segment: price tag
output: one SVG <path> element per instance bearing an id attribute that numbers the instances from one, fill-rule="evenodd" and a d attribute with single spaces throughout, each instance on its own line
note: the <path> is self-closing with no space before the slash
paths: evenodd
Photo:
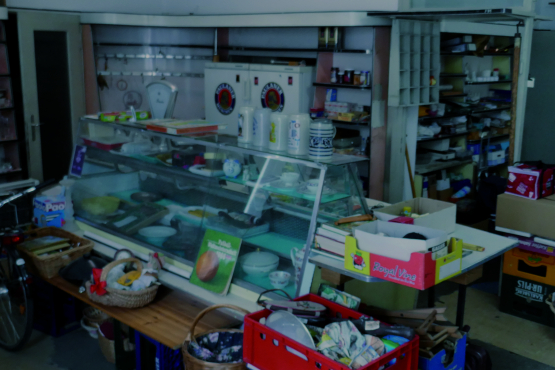
<path id="1" fill-rule="evenodd" d="M 73 156 L 71 170 L 70 169 L 70 174 L 77 177 L 81 177 L 81 173 L 82 174 L 87 146 L 77 145 L 76 144 Z"/>
<path id="2" fill-rule="evenodd" d="M 380 328 L 380 322 L 378 321 L 366 321 L 365 324 L 365 331 L 370 331 L 375 330 Z"/>

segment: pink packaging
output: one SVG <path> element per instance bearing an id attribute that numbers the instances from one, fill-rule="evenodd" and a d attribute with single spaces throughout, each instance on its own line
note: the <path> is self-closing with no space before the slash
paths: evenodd
<path id="1" fill-rule="evenodd" d="M 547 168 L 539 169 L 533 166 L 524 164 L 516 166 L 512 166 L 508 168 L 509 173 L 507 186 L 505 192 L 506 193 L 534 200 L 551 195 L 553 192 L 553 168 Z"/>

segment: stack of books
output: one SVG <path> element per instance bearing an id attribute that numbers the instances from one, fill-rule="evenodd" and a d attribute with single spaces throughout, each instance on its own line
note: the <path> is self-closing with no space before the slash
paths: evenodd
<path id="1" fill-rule="evenodd" d="M 345 253 L 345 244 L 346 236 L 352 235 L 353 229 L 361 225 L 371 221 L 362 221 L 360 222 L 354 222 L 346 224 L 342 224 L 337 226 L 332 222 L 328 222 L 323 224 L 316 230 L 315 243 L 316 248 L 326 251 L 339 256 L 344 257 Z"/>

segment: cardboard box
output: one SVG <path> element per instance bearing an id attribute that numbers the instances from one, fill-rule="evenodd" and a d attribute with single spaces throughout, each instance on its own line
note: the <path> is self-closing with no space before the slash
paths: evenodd
<path id="1" fill-rule="evenodd" d="M 380 220 L 364 224 L 354 229 L 354 235 L 358 244 L 358 248 L 367 252 L 374 254 L 393 258 L 405 261 L 409 261 L 413 252 L 433 252 L 433 259 L 444 256 L 447 252 L 447 243 L 448 237 L 446 233 L 435 229 L 398 223 L 379 221 Z M 426 237 L 426 240 L 403 238 L 410 233 L 417 233 Z"/>
<path id="2" fill-rule="evenodd" d="M 415 252 L 410 255 L 410 259 L 406 261 L 370 253 L 362 250 L 357 247 L 357 240 L 349 235 L 346 239 L 346 252 L 344 266 L 347 270 L 378 278 L 414 288 L 424 290 L 441 282 L 460 274 L 462 261 L 462 240 L 453 238 L 449 241 L 448 254 L 444 257 L 434 260 L 432 258 L 432 252 Z"/>
<path id="3" fill-rule="evenodd" d="M 438 195 L 438 200 L 446 202 L 451 198 L 454 193 L 452 188 L 449 187 L 449 188 L 443 190 L 439 190 L 437 191 Z"/>
<path id="4" fill-rule="evenodd" d="M 40 227 L 62 227 L 65 223 L 65 197 L 57 197 L 39 196 L 34 199 L 34 204 L 33 223 Z"/>
<path id="5" fill-rule="evenodd" d="M 425 214 L 429 214 L 423 217 L 415 218 L 414 225 L 436 229 L 451 233 L 455 231 L 456 219 L 456 205 L 454 204 L 427 198 L 417 198 L 403 202 L 394 204 L 375 211 L 374 213 L 379 220 L 388 221 L 401 215 L 404 207 L 412 207 L 412 213 L 416 213 L 420 215 Z"/>
<path id="6" fill-rule="evenodd" d="M 555 195 L 536 200 L 532 200 L 515 196 L 508 194 L 500 194 L 497 199 L 496 225 L 505 228 L 529 233 L 533 235 L 550 239 L 555 239 L 555 227 L 553 227 L 553 221 L 555 218 Z"/>
<path id="7" fill-rule="evenodd" d="M 450 363 L 444 364 L 443 362 L 446 357 L 446 352 L 444 348 L 433 356 L 433 358 L 429 359 L 421 352 L 419 358 L 418 368 L 422 370 L 461 370 L 465 368 L 465 360 L 467 336 L 465 333 L 461 338 L 457 339 L 453 338 L 446 339 L 454 343 L 454 354 Z"/>

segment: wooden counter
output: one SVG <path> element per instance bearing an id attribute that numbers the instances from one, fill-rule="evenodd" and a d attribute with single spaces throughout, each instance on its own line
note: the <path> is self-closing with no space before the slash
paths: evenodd
<path id="1" fill-rule="evenodd" d="M 155 300 L 145 307 L 133 309 L 107 306 L 90 301 L 86 293 L 78 293 L 78 287 L 58 276 L 46 281 L 66 292 L 89 305 L 98 308 L 113 318 L 172 349 L 177 349 L 181 347 L 197 314 L 206 307 L 184 292 L 172 290 L 163 286 L 159 289 Z M 196 334 L 215 328 L 223 328 L 241 324 L 236 320 L 228 317 L 223 310 L 217 310 L 206 315 L 197 326 Z"/>

